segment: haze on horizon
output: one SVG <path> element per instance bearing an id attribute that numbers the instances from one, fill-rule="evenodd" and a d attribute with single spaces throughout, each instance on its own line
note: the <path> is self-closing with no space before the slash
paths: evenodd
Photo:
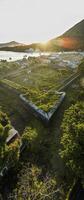
<path id="1" fill-rule="evenodd" d="M 84 0 L 69 0 L 71 1 L 65 0 L 0 0 L 0 43 L 3 42 L 8 42 L 14 40 L 16 41 L 25 43 L 40 42 L 46 41 L 59 35 L 63 33 L 75 24 L 84 19 Z"/>

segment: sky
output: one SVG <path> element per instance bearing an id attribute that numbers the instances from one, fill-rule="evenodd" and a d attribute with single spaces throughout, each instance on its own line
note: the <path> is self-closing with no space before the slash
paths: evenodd
<path id="1" fill-rule="evenodd" d="M 84 19 L 84 0 L 0 0 L 0 43 L 3 42 L 8 42 L 13 40 L 19 42 L 25 43 L 40 42 L 44 42 L 59 35 L 63 33 L 75 24 L 80 21 Z"/>

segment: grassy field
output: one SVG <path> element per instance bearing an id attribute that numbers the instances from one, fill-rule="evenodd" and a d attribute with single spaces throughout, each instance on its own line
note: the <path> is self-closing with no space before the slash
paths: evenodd
<path id="1" fill-rule="evenodd" d="M 3 110 L 3 111 L 7 112 L 9 116 L 11 116 L 12 121 L 15 126 L 15 123 L 18 124 L 19 130 L 21 125 L 22 127 L 22 121 L 24 122 L 26 118 L 28 122 L 31 117 L 31 116 L 22 104 L 21 100 L 19 98 L 19 94 L 22 93 L 27 96 L 26 97 L 26 98 L 40 108 L 47 112 L 58 102 L 60 97 L 56 92 L 65 82 L 70 76 L 74 74 L 74 69 L 66 66 L 67 65 L 61 66 L 60 67 L 56 58 L 54 61 L 54 63 L 50 63 L 44 64 L 43 60 L 46 60 L 45 57 L 40 58 L 39 56 L 39 58 L 35 58 L 23 59 L 24 60 L 14 62 L 0 61 L 0 106 Z M 67 54 L 60 55 L 61 62 L 64 57 L 67 61 L 69 58 L 70 62 L 72 58 L 73 61 L 73 57 L 77 59 L 77 56 L 70 54 L 70 56 Z M 15 90 L 19 92 L 15 94 Z M 19 119 L 21 119 L 21 121 L 19 124 Z M 80 60 L 80 54 L 78 60 Z M 23 126 L 25 127 L 25 122 Z M 83 85 L 83 81 L 82 79 L 82 83 Z M 16 121 L 18 122 L 13 122 Z"/>
<path id="2" fill-rule="evenodd" d="M 26 98 L 41 109 L 42 109 L 47 112 L 54 106 L 59 99 L 60 96 L 55 92 L 64 84 L 65 80 L 69 78 L 73 73 L 73 70 L 65 66 L 60 68 L 56 65 L 46 64 L 45 65 L 41 63 L 42 64 L 40 64 L 32 59 L 32 62 L 28 63 L 27 59 L 24 64 L 24 66 L 22 62 L 20 66 L 18 65 L 13 66 L 14 64 L 12 65 L 11 69 L 10 74 L 5 75 L 5 76 L 2 80 L 2 82 L 11 87 L 19 91 L 19 93 L 22 93 L 26 95 Z M 10 66 L 10 65 L 11 64 L 7 65 Z"/>
<path id="3" fill-rule="evenodd" d="M 37 89 L 41 91 L 42 92 L 44 92 L 54 88 L 57 89 L 58 89 L 58 86 L 59 88 L 62 83 L 63 85 L 63 81 L 73 73 L 69 68 L 65 67 L 61 68 L 62 67 L 58 68 L 58 69 L 51 66 L 45 65 L 46 66 L 39 65 L 41 66 L 37 65 L 33 65 L 35 66 L 29 67 L 29 66 L 22 70 L 16 74 L 10 77 L 9 75 L 8 79 L 20 85 L 25 87 L 26 89 L 27 87 L 30 88 Z"/>

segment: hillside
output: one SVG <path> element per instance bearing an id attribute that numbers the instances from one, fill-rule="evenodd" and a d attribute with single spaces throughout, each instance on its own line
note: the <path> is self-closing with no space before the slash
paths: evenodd
<path id="1" fill-rule="evenodd" d="M 50 49 L 55 50 L 55 49 L 66 50 L 84 50 L 84 20 L 82 20 L 82 21 L 78 23 L 63 34 L 57 38 L 50 40 L 48 44 L 50 48 Z"/>
<path id="2" fill-rule="evenodd" d="M 84 38 L 84 20 L 82 20 L 82 21 L 78 23 L 67 31 L 67 32 L 64 33 L 63 36 L 68 37 L 75 37 Z"/>

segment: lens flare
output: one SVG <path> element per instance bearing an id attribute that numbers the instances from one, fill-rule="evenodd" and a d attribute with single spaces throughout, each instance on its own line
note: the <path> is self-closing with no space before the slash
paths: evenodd
<path id="1" fill-rule="evenodd" d="M 78 45 L 78 40 L 74 39 L 76 38 L 65 37 L 63 38 L 59 38 L 57 41 L 57 45 L 64 48 L 69 49 L 73 49 L 77 47 Z"/>

